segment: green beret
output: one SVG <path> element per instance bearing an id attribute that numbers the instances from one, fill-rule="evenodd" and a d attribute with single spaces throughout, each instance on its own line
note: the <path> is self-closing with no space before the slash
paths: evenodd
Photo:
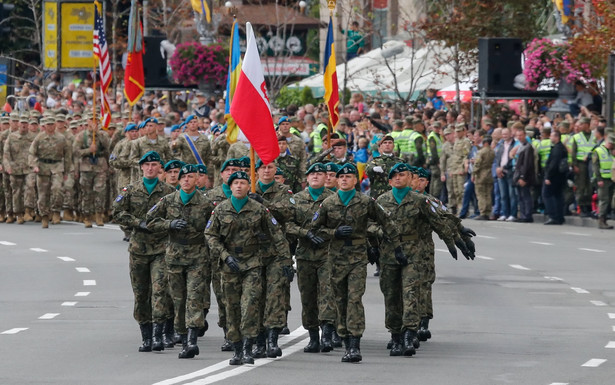
<path id="1" fill-rule="evenodd" d="M 409 165 L 406 166 L 408 166 L 408 170 L 413 174 L 418 175 L 418 167 Z"/>
<path id="2" fill-rule="evenodd" d="M 250 181 L 249 177 L 247 173 L 242 171 L 237 171 L 230 175 L 230 176 L 227 182 L 228 185 L 231 185 L 234 180 L 237 179 L 243 179 L 248 181 L 249 182 Z"/>
<path id="3" fill-rule="evenodd" d="M 197 173 L 198 171 L 196 166 L 191 164 L 184 164 L 181 168 L 179 172 L 179 179 L 181 179 L 183 175 L 191 173 Z"/>
<path id="4" fill-rule="evenodd" d="M 410 170 L 407 164 L 403 163 L 398 163 L 394 165 L 389 172 L 388 177 L 390 179 L 392 179 L 395 174 L 403 172 L 410 171 Z"/>
<path id="5" fill-rule="evenodd" d="M 250 158 L 247 156 L 246 156 L 239 158 L 238 161 L 239 162 L 238 167 L 247 168 L 251 167 L 250 166 Z"/>
<path id="6" fill-rule="evenodd" d="M 284 173 L 280 167 L 278 167 L 277 166 L 275 175 L 279 175 L 284 176 Z"/>
<path id="7" fill-rule="evenodd" d="M 205 165 L 201 164 L 197 164 L 196 166 L 197 170 L 198 173 L 203 174 L 207 174 L 207 167 Z"/>
<path id="8" fill-rule="evenodd" d="M 148 151 L 139 161 L 139 165 L 140 165 L 147 162 L 160 162 L 161 160 L 160 155 L 155 151 Z"/>
<path id="9" fill-rule="evenodd" d="M 352 174 L 356 176 L 358 176 L 358 172 L 356 168 L 357 167 L 350 163 L 346 163 L 337 171 L 336 176 L 337 178 L 341 175 L 348 174 Z"/>
<path id="10" fill-rule="evenodd" d="M 175 169 L 181 168 L 186 165 L 185 163 L 179 160 L 175 160 L 175 159 L 167 162 L 164 166 L 164 170 L 165 172 L 170 170 Z"/>
<path id="11" fill-rule="evenodd" d="M 255 168 L 255 170 L 258 170 L 262 165 L 263 167 L 263 162 L 259 159 L 256 163 Z M 249 168 L 249 164 L 248 162 L 248 166 Z"/>
<path id="12" fill-rule="evenodd" d="M 223 172 L 226 168 L 230 166 L 235 167 L 241 167 L 241 165 L 238 159 L 232 158 L 227 160 L 222 164 L 220 171 L 221 172 Z"/>
<path id="13" fill-rule="evenodd" d="M 340 166 L 332 162 L 331 162 L 324 164 L 326 172 L 333 172 L 337 173 L 339 171 L 340 167 Z"/>
<path id="14" fill-rule="evenodd" d="M 327 170 L 326 166 L 323 164 L 319 162 L 317 162 L 310 166 L 306 172 L 306 175 L 309 175 L 310 173 L 317 172 L 326 172 Z"/>
<path id="15" fill-rule="evenodd" d="M 418 174 L 419 178 L 424 178 L 429 179 L 431 175 L 431 172 L 428 170 L 421 167 L 419 167 L 418 170 Z"/>

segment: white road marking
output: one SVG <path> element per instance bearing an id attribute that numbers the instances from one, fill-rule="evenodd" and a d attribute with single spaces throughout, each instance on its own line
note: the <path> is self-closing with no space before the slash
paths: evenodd
<path id="1" fill-rule="evenodd" d="M 38 318 L 38 319 L 45 320 L 52 319 L 58 316 L 61 313 L 46 313 Z"/>
<path id="2" fill-rule="evenodd" d="M 602 301 L 601 301 L 594 300 L 590 301 L 593 305 L 598 306 L 607 306 L 607 304 L 606 303 Z"/>
<path id="3" fill-rule="evenodd" d="M 76 270 L 81 273 L 88 273 L 91 271 L 88 268 L 84 267 L 76 267 Z"/>
<path id="4" fill-rule="evenodd" d="M 48 252 L 48 250 L 40 248 L 30 248 L 31 251 L 38 252 Z"/>
<path id="5" fill-rule="evenodd" d="M 615 319 L 615 313 L 607 313 L 610 320 L 611 319 Z"/>
<path id="6" fill-rule="evenodd" d="M 492 257 L 482 256 L 476 256 L 476 258 L 486 260 L 493 260 L 493 258 Z"/>
<path id="7" fill-rule="evenodd" d="M 609 342 L 605 347 L 605 348 L 609 348 L 611 349 L 615 348 L 615 341 L 609 341 Z"/>
<path id="8" fill-rule="evenodd" d="M 558 277 L 550 276 L 544 276 L 545 279 L 553 281 L 563 281 L 563 279 Z"/>
<path id="9" fill-rule="evenodd" d="M 533 244 L 548 246 L 552 246 L 553 245 L 552 243 L 544 242 L 534 241 L 529 242 Z"/>
<path id="10" fill-rule="evenodd" d="M 11 329 L 4 331 L 1 333 L 0 334 L 16 334 L 22 331 L 28 330 L 28 328 L 14 328 L 12 329 Z"/>
<path id="11" fill-rule="evenodd" d="M 482 235 L 477 235 L 476 237 L 480 238 L 491 239 L 496 239 L 498 238 L 490 236 Z"/>
<path id="12" fill-rule="evenodd" d="M 589 294 L 589 291 L 586 290 L 578 287 L 571 287 L 571 289 L 577 293 L 582 294 Z"/>
<path id="13" fill-rule="evenodd" d="M 509 266 L 515 269 L 524 270 L 532 270 L 529 268 L 525 267 L 521 265 L 516 264 L 513 264 L 509 265 Z"/>
<path id="14" fill-rule="evenodd" d="M 607 361 L 606 359 L 599 359 L 593 358 L 595 359 L 591 359 L 582 365 L 580 366 L 585 367 L 597 367 Z"/>
<path id="15" fill-rule="evenodd" d="M 582 236 L 590 236 L 590 234 L 588 233 L 569 232 L 563 232 L 563 234 L 571 235 Z"/>
<path id="16" fill-rule="evenodd" d="M 599 253 L 603 253 L 607 251 L 598 249 L 584 248 L 579 248 L 579 250 L 584 251 L 594 252 Z"/>
<path id="17" fill-rule="evenodd" d="M 70 307 L 74 306 L 79 302 L 71 301 L 66 301 L 68 302 L 64 302 L 60 305 L 63 306 Z"/>
<path id="18" fill-rule="evenodd" d="M 436 251 L 443 252 L 447 253 L 449 251 L 446 249 L 440 249 L 439 248 L 435 249 Z"/>
<path id="19" fill-rule="evenodd" d="M 75 259 L 65 256 L 58 256 L 57 258 L 65 262 L 74 262 L 75 260 Z"/>
<path id="20" fill-rule="evenodd" d="M 77 292 L 75 295 L 75 296 L 80 297 L 84 297 L 89 295 L 91 293 L 89 292 Z"/>
<path id="21" fill-rule="evenodd" d="M 549 385 L 570 385 L 567 383 L 562 383 L 558 382 L 556 383 L 552 383 Z"/>
<path id="22" fill-rule="evenodd" d="M 83 285 L 86 286 L 95 286 L 96 284 L 96 280 L 83 280 Z"/>
<path id="23" fill-rule="evenodd" d="M 11 242 L 5 241 L 0 241 L 0 245 L 11 246 L 17 245 L 16 244 Z M 11 330 L 13 330 L 12 328 Z"/>

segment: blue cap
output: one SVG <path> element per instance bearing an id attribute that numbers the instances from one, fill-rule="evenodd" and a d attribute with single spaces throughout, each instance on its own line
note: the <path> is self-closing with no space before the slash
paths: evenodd
<path id="1" fill-rule="evenodd" d="M 289 120 L 288 116 L 284 116 L 280 117 L 280 118 L 278 122 L 278 125 L 284 122 L 289 122 Z"/>
<path id="2" fill-rule="evenodd" d="M 151 117 L 147 119 L 143 122 L 144 126 L 148 123 L 153 123 L 157 124 L 159 123 L 157 119 L 153 117 Z"/>
<path id="3" fill-rule="evenodd" d="M 182 124 L 186 125 L 192 120 L 196 118 L 195 115 L 189 115 Z"/>
<path id="4" fill-rule="evenodd" d="M 180 129 L 180 125 L 178 124 L 176 124 L 172 126 L 170 131 L 173 132 Z"/>
<path id="5" fill-rule="evenodd" d="M 125 127 L 124 132 L 128 132 L 131 131 L 136 130 L 138 129 L 136 124 L 132 123 L 130 123 Z"/>

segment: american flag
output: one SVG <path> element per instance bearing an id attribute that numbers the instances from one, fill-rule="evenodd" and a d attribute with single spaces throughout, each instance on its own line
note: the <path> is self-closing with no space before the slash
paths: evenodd
<path id="1" fill-rule="evenodd" d="M 107 129 L 111 121 L 111 113 L 107 95 L 107 91 L 111 82 L 111 70 L 103 21 L 100 15 L 100 3 L 95 2 L 94 28 L 93 33 L 93 54 L 98 58 L 101 86 L 101 96 L 102 106 L 101 110 L 102 122 L 104 128 Z"/>

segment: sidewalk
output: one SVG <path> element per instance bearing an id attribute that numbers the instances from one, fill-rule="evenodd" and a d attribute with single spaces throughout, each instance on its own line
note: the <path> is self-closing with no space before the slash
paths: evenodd
<path id="1" fill-rule="evenodd" d="M 570 225 L 574 226 L 585 227 L 598 228 L 598 220 L 593 218 L 582 218 L 578 216 L 566 216 L 564 225 Z M 545 223 L 546 219 L 544 214 L 533 214 L 533 219 L 535 223 Z M 609 224 L 613 224 L 614 222 L 610 220 Z"/>

